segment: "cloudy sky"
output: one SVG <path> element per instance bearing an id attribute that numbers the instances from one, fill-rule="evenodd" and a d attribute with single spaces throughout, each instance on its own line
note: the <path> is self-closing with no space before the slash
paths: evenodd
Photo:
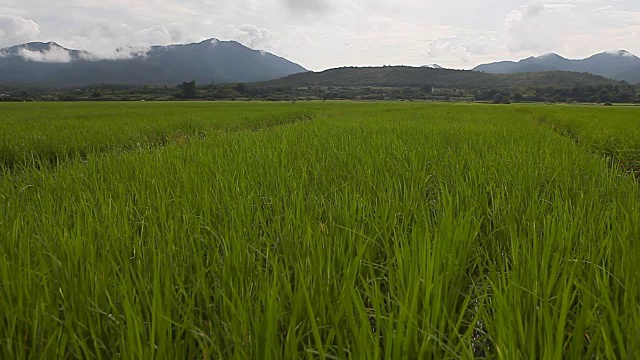
<path id="1" fill-rule="evenodd" d="M 56 0 L 0 0 L 0 48 L 30 41 L 55 41 L 66 47 L 88 50 L 102 57 L 112 56 L 116 48 L 129 46 L 140 47 L 197 41 L 214 37 L 223 40 L 236 40 L 253 48 L 269 51 L 288 58 L 312 70 L 321 70 L 334 67 L 395 64 L 416 65 L 436 63 L 451 68 L 470 68 L 478 64 L 495 60 L 516 59 L 553 52 L 572 58 L 579 58 L 607 50 L 625 49 L 640 55 L 640 0 L 420 0 Z"/>

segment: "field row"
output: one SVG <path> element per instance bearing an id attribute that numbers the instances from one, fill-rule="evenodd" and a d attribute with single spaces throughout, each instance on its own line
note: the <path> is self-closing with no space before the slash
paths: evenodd
<path id="1" fill-rule="evenodd" d="M 140 150 L 165 146 L 171 143 L 181 143 L 194 139 L 200 140 L 221 132 L 248 130 L 254 131 L 294 122 L 311 120 L 316 114 L 305 108 L 294 108 L 275 105 L 240 105 L 228 104 L 212 106 L 205 103 L 173 104 L 157 104 L 123 103 L 114 104 L 94 103 L 63 104 L 48 103 L 35 105 L 27 104 L 3 104 L 3 112 L 0 121 L 0 166 L 7 168 L 55 165 L 70 159 L 83 159 L 91 155 L 112 152 Z"/>
<path id="2" fill-rule="evenodd" d="M 611 160 L 613 164 L 633 174 L 640 179 L 640 121 L 636 109 L 625 108 L 606 111 L 595 111 L 591 108 L 565 107 L 560 107 L 545 114 L 540 114 L 539 121 L 552 127 L 557 133 L 570 138 L 577 144 L 586 148 L 590 151 Z"/>

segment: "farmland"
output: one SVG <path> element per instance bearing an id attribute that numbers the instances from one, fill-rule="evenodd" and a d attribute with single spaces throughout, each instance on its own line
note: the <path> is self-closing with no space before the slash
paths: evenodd
<path id="1" fill-rule="evenodd" d="M 149 103 L 24 103 L 0 104 L 0 358 L 164 358 L 168 359 L 387 358 L 504 358 L 640 358 L 640 191 L 636 177 L 640 155 L 640 108 L 630 107 L 514 105 L 508 106 L 411 103 Z"/>

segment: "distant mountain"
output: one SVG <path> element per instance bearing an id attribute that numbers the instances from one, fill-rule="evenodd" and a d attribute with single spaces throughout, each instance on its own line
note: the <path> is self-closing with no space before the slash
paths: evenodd
<path id="1" fill-rule="evenodd" d="M 630 74 L 627 81 L 634 84 L 640 84 L 640 66 L 636 68 L 635 68 Z"/>
<path id="2" fill-rule="evenodd" d="M 15 60 L 22 60 L 45 63 L 66 63 L 72 61 L 78 61 L 89 58 L 90 54 L 86 51 L 70 50 L 65 48 L 54 42 L 43 43 L 39 42 L 34 42 L 3 49 L 0 49 L 0 59 L 7 61 L 12 59 Z"/>
<path id="3" fill-rule="evenodd" d="M 181 45 L 155 46 L 145 50 L 119 49 L 114 53 L 114 59 L 101 59 L 89 52 L 67 49 L 55 43 L 29 43 L 0 50 L 0 85 L 61 87 L 97 84 L 173 85 L 186 81 L 195 80 L 199 84 L 217 83 L 253 82 L 269 80 L 308 71 L 301 66 L 285 59 L 266 52 L 253 50 L 233 41 L 219 41 L 214 38 L 197 43 Z"/>
<path id="4" fill-rule="evenodd" d="M 437 64 L 429 64 L 421 66 L 423 68 L 440 69 L 444 69 L 443 67 Z"/>
<path id="5" fill-rule="evenodd" d="M 321 86 L 352 87 L 429 87 L 455 89 L 511 88 L 528 87 L 566 87 L 613 84 L 621 84 L 617 81 L 592 74 L 559 71 L 518 74 L 493 74 L 475 71 L 439 69 L 399 66 L 386 66 L 384 67 L 366 67 L 362 68 L 352 67 L 333 69 L 321 72 L 311 72 L 296 74 L 280 79 L 254 84 L 259 87 L 268 87 L 287 86 L 298 87 Z"/>
<path id="6" fill-rule="evenodd" d="M 549 71 L 562 71 L 585 72 L 606 77 L 611 79 L 622 80 L 632 83 L 636 83 L 640 82 L 640 58 L 624 50 L 616 50 L 601 53 L 582 60 L 571 60 L 555 54 L 549 54 L 537 57 L 529 57 L 518 62 L 508 61 L 497 62 L 478 66 L 472 70 L 490 73 L 504 74 Z"/>

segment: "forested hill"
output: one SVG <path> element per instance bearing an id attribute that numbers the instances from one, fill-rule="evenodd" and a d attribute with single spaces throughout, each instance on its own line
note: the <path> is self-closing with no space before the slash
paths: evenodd
<path id="1" fill-rule="evenodd" d="M 577 87 L 621 84 L 621 82 L 592 74 L 561 71 L 530 73 L 504 74 L 493 74 L 474 71 L 424 68 L 400 66 L 388 66 L 386 67 L 348 67 L 328 70 L 321 72 L 300 73 L 279 79 L 255 84 L 259 87 L 293 86 L 297 87 L 312 86 L 359 87 L 428 87 L 455 89 L 511 88 L 528 87 Z"/>

